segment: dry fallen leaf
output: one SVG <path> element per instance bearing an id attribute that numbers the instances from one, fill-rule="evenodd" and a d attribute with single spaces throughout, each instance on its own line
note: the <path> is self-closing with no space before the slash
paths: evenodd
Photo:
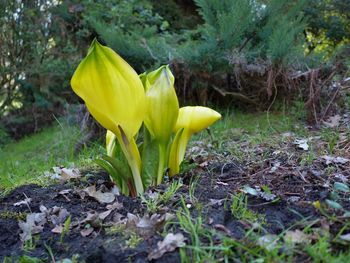
<path id="1" fill-rule="evenodd" d="M 327 122 L 325 121 L 323 121 L 323 124 L 328 127 L 331 128 L 333 128 L 339 126 L 341 118 L 341 116 L 337 114 L 337 115 L 330 117 Z"/>
<path id="2" fill-rule="evenodd" d="M 82 219 L 81 223 L 89 223 L 91 226 L 96 227 L 100 227 L 101 225 L 101 219 L 100 221 L 99 214 L 97 213 L 92 213 L 88 212 L 87 215 L 87 216 L 83 221 Z"/>
<path id="3" fill-rule="evenodd" d="M 112 222 L 114 222 L 116 224 L 125 224 L 127 220 L 124 215 L 123 215 L 119 213 L 114 213 L 113 215 Z"/>
<path id="4" fill-rule="evenodd" d="M 259 239 L 258 237 L 257 243 L 259 246 L 264 248 L 269 251 L 273 250 L 276 246 L 279 239 L 277 235 L 269 234 L 262 236 Z"/>
<path id="5" fill-rule="evenodd" d="M 63 189 L 65 190 L 61 190 L 58 194 L 63 195 L 67 194 L 73 190 L 71 189 Z"/>
<path id="6" fill-rule="evenodd" d="M 150 216 L 146 214 L 141 218 L 140 217 L 130 213 L 128 213 L 127 216 L 126 224 L 126 228 L 130 229 L 135 232 L 139 234 L 140 236 L 147 237 L 152 235 L 162 228 L 164 226 L 165 222 L 169 220 L 173 217 L 172 215 L 167 213 L 162 215 L 158 214 L 153 214 L 150 218 Z"/>
<path id="7" fill-rule="evenodd" d="M 61 208 L 61 207 L 54 206 L 53 208 L 48 210 L 49 214 L 49 217 L 48 217 L 52 223 L 56 226 L 64 223 L 69 216 L 70 214 L 65 208 Z"/>
<path id="8" fill-rule="evenodd" d="M 31 239 L 32 235 L 35 234 L 42 232 L 44 224 L 47 222 L 45 213 L 30 213 L 32 214 L 27 214 L 25 223 L 24 221 L 19 221 L 19 228 L 21 229 L 22 233 L 20 234 L 20 238 L 22 242 Z"/>
<path id="9" fill-rule="evenodd" d="M 219 206 L 222 206 L 225 200 L 226 199 L 209 199 L 209 201 L 208 205 L 211 206 L 217 206 L 215 205 Z"/>
<path id="10" fill-rule="evenodd" d="M 297 139 L 299 140 L 295 140 L 294 143 L 297 147 L 297 148 L 301 149 L 305 151 L 308 151 L 309 147 L 308 142 L 307 144 L 308 140 L 304 139 Z"/>
<path id="11" fill-rule="evenodd" d="M 306 244 L 310 242 L 310 240 L 309 236 L 302 231 L 298 229 L 294 230 L 288 230 L 285 234 L 284 238 L 285 242 L 291 243 L 294 244 Z"/>
<path id="12" fill-rule="evenodd" d="M 52 233 L 61 234 L 63 231 L 63 226 L 62 225 L 58 225 L 54 227 L 51 231 Z"/>
<path id="13" fill-rule="evenodd" d="M 162 257 L 166 252 L 171 252 L 175 250 L 176 248 L 185 246 L 185 240 L 186 240 L 182 233 L 178 233 L 174 235 L 173 233 L 168 233 L 164 239 L 163 241 L 159 241 L 157 244 L 157 248 L 149 253 L 148 258 L 148 260 L 158 259 Z"/>
<path id="14" fill-rule="evenodd" d="M 79 170 L 75 168 L 71 169 L 66 168 L 62 168 L 61 171 L 61 178 L 59 178 L 63 181 L 67 181 L 71 179 L 75 179 L 81 177 L 80 171 Z"/>
<path id="15" fill-rule="evenodd" d="M 80 233 L 83 237 L 86 237 L 90 235 L 94 230 L 93 228 L 88 228 L 81 230 Z"/>
<path id="16" fill-rule="evenodd" d="M 345 158 L 341 157 L 334 157 L 326 155 L 320 157 L 322 158 L 326 161 L 326 165 L 333 164 L 345 164 L 350 161 L 350 159 Z"/>
<path id="17" fill-rule="evenodd" d="M 107 205 L 106 208 L 109 210 L 113 210 L 111 211 L 115 210 L 118 210 L 122 208 L 123 208 L 123 203 L 120 203 L 117 201 L 112 204 Z"/>
<path id="18" fill-rule="evenodd" d="M 219 181 L 215 182 L 219 185 L 227 186 L 230 184 L 223 182 Z"/>
<path id="19" fill-rule="evenodd" d="M 101 213 L 100 212 L 98 216 L 102 221 L 113 211 L 111 210 L 107 210 L 107 211 Z"/>
<path id="20" fill-rule="evenodd" d="M 114 201 L 115 200 L 115 196 L 113 193 L 109 192 L 104 193 L 99 190 L 100 191 L 96 191 L 96 189 L 95 184 L 84 189 L 83 191 L 87 193 L 89 196 L 94 198 L 101 203 L 110 203 Z"/>
<path id="21" fill-rule="evenodd" d="M 45 171 L 44 174 L 46 176 L 52 179 L 58 179 L 64 182 L 69 180 L 72 179 L 80 178 L 82 176 L 79 170 L 75 168 L 70 168 L 56 167 L 52 167 L 52 169 L 53 173 L 49 171 Z"/>
<path id="22" fill-rule="evenodd" d="M 339 238 L 345 241 L 350 242 L 350 233 L 342 235 L 340 235 Z"/>
<path id="23" fill-rule="evenodd" d="M 215 223 L 214 228 L 227 234 L 228 235 L 232 234 L 231 233 L 231 231 L 223 225 L 221 224 L 216 224 Z"/>

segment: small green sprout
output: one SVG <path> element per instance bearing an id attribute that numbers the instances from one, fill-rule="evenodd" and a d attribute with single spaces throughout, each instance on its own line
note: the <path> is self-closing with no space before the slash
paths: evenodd
<path id="1" fill-rule="evenodd" d="M 29 239 L 25 240 L 23 244 L 22 249 L 27 252 L 34 250 L 36 247 L 37 242 L 38 242 L 40 237 L 38 236 L 31 236 Z"/>
<path id="2" fill-rule="evenodd" d="M 162 193 L 155 193 L 154 196 L 146 198 L 143 194 L 141 197 L 142 202 L 146 205 L 148 213 L 152 214 L 156 213 L 162 206 L 162 205 L 166 205 L 174 196 L 175 194 L 182 185 L 183 184 L 179 181 L 173 181 L 167 189 Z"/>
<path id="3" fill-rule="evenodd" d="M 125 243 L 126 243 L 126 245 L 130 248 L 135 248 L 137 247 L 139 243 L 143 241 L 142 237 L 141 237 L 135 233 L 131 233 Z"/>
<path id="4" fill-rule="evenodd" d="M 64 241 L 64 237 L 68 234 L 69 234 L 70 227 L 71 223 L 71 216 L 69 216 L 64 223 L 64 226 L 60 235 L 60 242 L 62 245 Z"/>

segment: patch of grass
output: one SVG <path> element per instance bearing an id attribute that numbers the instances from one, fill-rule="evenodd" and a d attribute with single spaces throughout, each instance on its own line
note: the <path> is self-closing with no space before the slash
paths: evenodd
<path id="1" fill-rule="evenodd" d="M 331 245 L 327 236 L 320 238 L 316 243 L 309 245 L 305 248 L 305 250 L 310 257 L 312 262 L 320 263 L 324 262 L 337 263 L 350 262 L 350 250 L 348 250 L 344 252 L 340 252 L 333 254 L 331 250 Z"/>
<path id="2" fill-rule="evenodd" d="M 9 189 L 23 184 L 34 183 L 45 184 L 46 182 L 42 175 L 44 171 L 46 171 L 55 166 L 84 166 L 92 164 L 91 159 L 95 157 L 100 151 L 101 146 L 96 143 L 83 150 L 78 156 L 74 156 L 74 147 L 79 140 L 81 135 L 79 129 L 74 126 L 65 126 L 56 125 L 36 134 L 27 137 L 17 142 L 11 142 L 0 149 L 0 190 Z"/>
<path id="3" fill-rule="evenodd" d="M 326 128 L 321 130 L 321 139 L 325 141 L 327 144 L 327 149 L 329 154 L 333 154 L 334 153 L 334 149 L 339 139 L 339 132 L 330 128 Z"/>
<path id="4" fill-rule="evenodd" d="M 18 212 L 5 210 L 5 211 L 0 212 L 0 218 L 3 219 L 15 219 L 17 221 L 22 220 L 22 221 L 26 219 L 26 215 L 28 214 L 22 212 Z"/>
<path id="5" fill-rule="evenodd" d="M 258 158 L 265 158 L 249 150 L 258 145 L 268 145 L 272 148 L 279 148 L 285 138 L 280 135 L 285 133 L 287 138 L 290 136 L 286 133 L 291 133 L 296 137 L 305 137 L 309 135 L 309 132 L 302 121 L 296 117 L 282 113 L 270 112 L 269 114 L 265 113 L 244 113 L 237 111 L 233 112 L 228 110 L 227 112 L 223 112 L 223 118 L 212 126 L 210 128 L 210 132 L 201 132 L 193 137 L 190 145 L 194 145 L 198 141 L 208 148 L 215 148 L 216 153 L 221 154 L 234 156 L 237 161 L 242 163 L 247 160 Z M 268 151 L 264 151 L 261 154 L 268 154 Z M 261 147 L 267 150 L 270 147 Z"/>
<path id="6" fill-rule="evenodd" d="M 143 238 L 135 232 L 129 229 L 128 230 L 124 224 L 116 224 L 118 225 L 113 225 L 105 228 L 105 231 L 106 235 L 121 235 L 125 241 L 125 245 L 130 248 L 136 248 L 143 240 Z"/>
<path id="7" fill-rule="evenodd" d="M 115 224 L 117 225 L 113 225 L 105 228 L 105 231 L 106 235 L 111 235 L 120 234 L 124 232 L 125 230 L 125 226 L 121 224 Z"/>
<path id="8" fill-rule="evenodd" d="M 27 240 L 24 241 L 22 249 L 23 249 L 23 251 L 29 252 L 35 249 L 36 248 L 36 244 L 39 242 L 40 238 L 40 236 L 31 236 L 31 238 Z"/>
<path id="9" fill-rule="evenodd" d="M 181 181 L 173 181 L 163 194 L 161 196 L 161 201 L 165 204 L 169 202 L 173 197 L 175 194 L 182 186 L 183 185 Z"/>
<path id="10" fill-rule="evenodd" d="M 190 183 L 189 182 L 189 187 L 188 191 L 189 201 L 194 205 L 198 207 L 196 208 L 200 208 L 201 204 L 198 201 L 197 197 L 195 195 L 195 191 L 199 181 L 200 177 L 197 175 L 192 177 Z"/>
<path id="11" fill-rule="evenodd" d="M 307 166 L 311 166 L 316 159 L 317 159 L 317 155 L 314 149 L 314 146 L 312 145 L 310 145 L 310 149 L 306 152 L 301 154 L 300 159 L 300 166 L 304 167 Z"/>
<path id="12" fill-rule="evenodd" d="M 145 204 L 149 213 L 152 214 L 156 213 L 162 206 L 163 205 L 165 205 L 171 200 L 182 185 L 181 181 L 173 181 L 163 193 L 159 193 L 157 192 L 151 197 L 146 197 L 145 195 L 141 196 L 142 202 L 144 204 Z"/>
<path id="13" fill-rule="evenodd" d="M 27 255 L 23 255 L 17 259 L 15 259 L 11 257 L 5 257 L 2 263 L 12 263 L 16 262 L 21 263 L 41 263 L 45 262 L 45 261 L 41 259 L 36 257 L 32 257 Z"/>
<path id="14" fill-rule="evenodd" d="M 178 210 L 176 214 L 181 229 L 188 235 L 190 240 L 190 244 L 180 249 L 181 262 L 216 262 L 215 258 L 216 252 L 214 244 L 213 233 L 210 229 L 205 227 L 203 220 L 200 214 L 195 218 L 192 218 L 190 212 L 182 198 L 182 209 Z"/>
<path id="15" fill-rule="evenodd" d="M 273 134 L 287 132 L 294 132 L 298 134 L 304 134 L 305 130 L 301 121 L 294 117 L 280 113 L 269 113 L 268 115 L 265 113 L 253 113 L 234 112 L 228 111 L 224 112 L 222 120 L 218 121 L 210 128 L 213 136 L 216 139 L 225 139 L 229 136 L 230 139 L 240 139 L 244 139 L 245 132 L 251 136 L 253 135 L 257 141 L 263 141 Z M 197 135 L 198 138 L 209 136 L 203 132 Z"/>
<path id="16" fill-rule="evenodd" d="M 248 209 L 247 195 L 243 193 L 238 193 L 232 197 L 232 201 L 230 207 L 231 214 L 237 219 L 240 220 L 246 220 L 252 222 L 256 222 L 262 219 L 261 216 L 252 211 L 253 210 Z"/>
<path id="17" fill-rule="evenodd" d="M 319 228 L 313 228 L 314 221 L 302 230 L 305 235 L 305 240 L 294 238 L 294 240 L 290 239 L 286 239 L 286 233 L 298 225 L 304 225 L 308 223 L 309 218 L 303 218 L 298 222 L 284 231 L 277 235 L 267 234 L 263 236 L 252 229 L 247 231 L 244 238 L 238 240 L 215 230 L 206 225 L 200 214 L 195 217 L 191 217 L 191 213 L 182 200 L 183 206 L 177 213 L 178 222 L 181 230 L 185 232 L 188 239 L 186 247 L 180 248 L 181 262 L 230 262 L 233 258 L 238 262 L 298 262 L 302 259 L 306 262 L 316 262 L 320 263 L 327 262 L 337 263 L 346 262 L 350 262 L 350 249 L 333 251 L 332 249 L 334 240 L 331 239 L 329 233 L 318 236 L 314 242 L 311 241 L 316 237 Z M 337 236 L 341 235 L 344 232 L 345 226 Z"/>
<path id="18" fill-rule="evenodd" d="M 135 233 L 131 233 L 128 235 L 128 239 L 125 242 L 126 246 L 130 248 L 135 248 L 137 247 L 139 243 L 143 241 L 143 240 L 144 239 Z"/>
<path id="19" fill-rule="evenodd" d="M 237 262 L 290 262 L 289 258 L 293 258 L 291 254 L 280 254 L 280 246 L 276 246 L 269 250 L 256 244 L 258 236 L 254 235 L 254 239 L 247 235 L 245 240 L 237 240 L 222 234 L 211 228 L 206 225 L 200 213 L 194 218 L 192 216 L 183 199 L 182 200 L 182 208 L 176 213 L 180 229 L 186 233 L 188 238 L 187 245 L 181 248 L 180 251 L 181 262 L 231 262 L 234 257 Z"/>

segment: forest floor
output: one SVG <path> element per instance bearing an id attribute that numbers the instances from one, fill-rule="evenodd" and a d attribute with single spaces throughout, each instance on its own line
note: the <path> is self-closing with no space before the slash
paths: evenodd
<path id="1" fill-rule="evenodd" d="M 182 175 L 156 188 L 149 189 L 142 198 L 132 198 L 119 195 L 106 173 L 91 164 L 91 153 L 79 157 L 74 168 L 69 159 L 52 168 L 53 163 L 44 164 L 42 159 L 37 164 L 46 168 L 45 172 L 28 171 L 26 181 L 12 169 L 10 178 L 5 178 L 15 160 L 2 163 L 3 186 L 0 202 L 0 262 L 328 262 L 350 262 L 350 135 L 348 115 L 336 115 L 314 128 L 285 115 L 247 114 L 231 113 L 211 129 L 210 135 L 203 133 L 195 137 L 188 149 Z M 15 153 L 13 144 L 4 148 L 0 154 L 5 157 L 9 148 Z M 39 181 L 41 184 L 26 184 Z M 32 154 L 38 149 L 34 146 Z"/>

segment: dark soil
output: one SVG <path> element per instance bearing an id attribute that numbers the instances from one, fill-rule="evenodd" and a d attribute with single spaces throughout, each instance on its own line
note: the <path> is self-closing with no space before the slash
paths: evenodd
<path id="1" fill-rule="evenodd" d="M 147 262 L 147 256 L 151 248 L 156 246 L 161 237 L 157 235 L 142 242 L 134 249 L 124 249 L 122 245 L 124 243 L 122 235 L 106 235 L 102 227 L 95 229 L 94 233 L 88 237 L 82 237 L 79 231 L 70 231 L 63 243 L 59 242 L 60 234 L 52 234 L 53 225 L 46 224 L 39 238 L 35 239 L 35 248 L 28 252 L 23 250 L 23 244 L 20 240 L 20 236 L 21 231 L 18 224 L 18 219 L 24 219 L 26 214 L 40 212 L 39 207 L 43 205 L 48 208 L 55 206 L 65 208 L 71 215 L 72 219 L 83 220 L 88 212 L 94 211 L 101 212 L 106 210 L 104 205 L 89 197 L 82 198 L 78 195 L 69 193 L 64 196 L 59 194 L 60 191 L 79 187 L 83 188 L 94 183 L 97 187 L 103 184 L 107 186 L 111 184 L 107 175 L 103 173 L 90 178 L 84 182 L 79 182 L 54 185 L 47 187 L 41 187 L 33 184 L 20 187 L 16 189 L 0 201 L 0 260 L 2 263 L 3 258 L 11 256 L 18 259 L 21 255 L 28 255 L 46 260 L 49 260 L 46 246 L 49 246 L 53 252 L 56 260 L 67 258 L 71 258 L 74 254 L 79 254 L 79 260 L 84 260 L 87 262 L 131 262 Z M 123 205 L 117 212 L 125 216 L 128 213 L 139 214 L 143 214 L 143 210 L 139 200 L 119 195 L 116 200 Z M 163 257 L 168 262 L 178 262 L 178 255 L 174 254 L 170 254 Z M 25 199 L 26 196 L 32 199 L 29 205 L 23 205 L 15 207 L 13 204 Z"/>
<path id="2" fill-rule="evenodd" d="M 50 231 L 55 227 L 50 222 L 46 223 L 42 232 L 34 236 L 35 246 L 26 251 L 23 243 L 20 239 L 21 232 L 17 220 L 24 219 L 26 214 L 40 212 L 39 208 L 42 204 L 49 209 L 55 206 L 65 208 L 70 213 L 72 221 L 82 221 L 89 212 L 95 211 L 99 213 L 106 210 L 106 204 L 101 204 L 94 199 L 89 197 L 83 198 L 74 191 L 61 195 L 60 191 L 68 189 L 80 189 L 95 184 L 97 189 L 103 186 L 109 189 L 112 185 L 105 173 L 99 173 L 73 182 L 42 187 L 35 185 L 22 186 L 16 189 L 0 201 L 0 259 L 7 257 L 19 258 L 23 254 L 49 261 L 51 260 L 46 247 L 50 247 L 56 260 L 71 258 L 74 254 L 79 254 L 79 259 L 88 262 L 148 262 L 147 255 L 157 247 L 157 242 L 163 239 L 158 233 L 147 237 L 134 248 L 126 247 L 125 238 L 121 233 L 107 234 L 104 226 L 113 220 L 113 213 L 118 213 L 125 216 L 129 213 L 142 216 L 146 211 L 140 200 L 119 195 L 116 200 L 123 205 L 109 215 L 101 226 L 95 226 L 94 233 L 84 238 L 80 233 L 81 228 L 72 228 L 61 244 L 60 239 L 60 234 L 55 234 Z M 289 174 L 260 174 L 260 183 L 253 177 L 247 178 L 245 170 L 234 163 L 228 164 L 215 163 L 207 166 L 204 171 L 196 170 L 200 175 L 196 185 L 195 196 L 197 200 L 203 207 L 202 211 L 209 228 L 212 226 L 226 230 L 233 238 L 239 239 L 243 237 L 245 229 L 252 227 L 245 222 L 234 218 L 225 204 L 243 185 L 269 185 L 275 194 L 277 189 L 281 189 L 277 194 L 277 201 L 267 201 L 257 197 L 249 197 L 249 208 L 265 217 L 266 223 L 265 229 L 268 233 L 277 234 L 304 218 L 311 218 L 319 216 L 315 208 L 311 205 L 312 201 L 323 199 L 328 195 L 327 190 L 307 184 L 302 180 Z M 174 252 L 167 253 L 154 262 L 180 262 L 179 251 L 175 250 Z M 187 195 L 192 175 L 188 173 L 178 194 Z M 173 200 L 166 210 L 173 212 L 179 205 L 179 200 Z M 31 202 L 27 205 L 14 206 L 15 203 L 25 199 L 26 197 L 31 198 Z M 276 176 L 284 178 L 276 183 Z M 199 212 L 194 208 L 192 212 L 194 216 Z M 291 199 L 291 195 L 299 198 Z M 161 185 L 160 189 L 166 187 Z"/>

